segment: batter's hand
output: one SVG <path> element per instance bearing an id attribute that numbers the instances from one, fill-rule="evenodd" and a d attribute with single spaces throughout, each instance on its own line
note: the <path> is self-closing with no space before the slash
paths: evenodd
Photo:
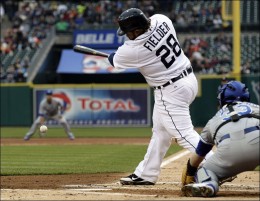
<path id="1" fill-rule="evenodd" d="M 190 160 L 188 160 L 187 164 L 184 168 L 182 172 L 182 179 L 181 177 L 182 186 L 184 186 L 191 183 L 195 183 L 195 174 L 197 170 L 197 168 L 191 166 L 190 164 Z"/>

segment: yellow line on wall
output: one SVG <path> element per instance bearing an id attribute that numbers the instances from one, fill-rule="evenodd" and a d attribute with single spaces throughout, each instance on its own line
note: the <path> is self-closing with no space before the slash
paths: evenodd
<path id="1" fill-rule="evenodd" d="M 150 87 L 146 84 L 35 84 L 31 87 L 36 88 L 147 88 Z"/>
<path id="2" fill-rule="evenodd" d="M 147 84 L 98 84 L 94 83 L 90 84 L 41 84 L 23 83 L 1 83 L 0 87 L 23 87 L 27 86 L 33 88 L 94 88 L 92 87 L 101 88 L 109 88 L 107 87 L 114 88 L 146 88 L 150 86 Z"/>

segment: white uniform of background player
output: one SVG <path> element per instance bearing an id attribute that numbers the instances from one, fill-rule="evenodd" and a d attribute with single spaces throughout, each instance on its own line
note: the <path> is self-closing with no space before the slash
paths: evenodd
<path id="1" fill-rule="evenodd" d="M 154 88 L 155 103 L 153 113 L 153 134 L 146 154 L 143 161 L 140 162 L 133 174 L 120 180 L 121 184 L 129 185 L 133 184 L 136 185 L 141 184 L 145 185 L 157 183 L 156 182 L 160 173 L 160 166 L 165 155 L 171 144 L 172 138 L 176 139 L 179 145 L 193 152 L 194 152 L 197 145 L 200 139 L 199 134 L 195 131 L 190 117 L 189 106 L 195 98 L 198 91 L 198 87 L 196 78 L 192 71 L 191 63 L 182 50 L 177 39 L 176 32 L 170 19 L 163 15 L 157 14 L 150 17 L 150 23 L 141 10 L 133 8 L 122 13 L 118 18 L 119 26 L 118 34 L 122 36 L 125 32 L 129 39 L 114 53 L 109 56 L 109 61 L 115 68 L 120 69 L 138 68 L 150 86 Z"/>
<path id="2" fill-rule="evenodd" d="M 62 114 L 64 109 L 62 105 L 63 105 L 61 101 L 58 99 L 52 98 L 52 92 L 53 91 L 49 90 L 47 91 L 46 92 L 46 98 L 40 103 L 39 110 L 39 115 L 32 125 L 30 129 L 26 135 L 25 134 L 24 140 L 29 140 L 35 132 L 38 127 L 43 124 L 45 120 L 55 120 L 59 122 L 63 127 L 69 139 L 73 140 L 74 138 L 74 136 L 70 129 L 70 127 L 68 123 Z"/>

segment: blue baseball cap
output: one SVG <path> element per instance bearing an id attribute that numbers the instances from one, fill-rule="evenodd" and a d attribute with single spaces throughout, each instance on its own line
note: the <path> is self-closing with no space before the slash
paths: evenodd
<path id="1" fill-rule="evenodd" d="M 47 90 L 46 93 L 46 95 L 52 95 L 53 93 L 53 91 L 51 90 Z"/>

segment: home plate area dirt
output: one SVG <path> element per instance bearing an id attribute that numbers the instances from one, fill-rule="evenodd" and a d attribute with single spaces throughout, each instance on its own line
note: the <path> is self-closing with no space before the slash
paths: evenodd
<path id="1" fill-rule="evenodd" d="M 165 159 L 162 165 L 161 173 L 158 182 L 152 186 L 122 186 L 119 182 L 119 178 L 127 175 L 131 173 L 117 173 L 74 175 L 42 175 L 20 176 L 1 176 L 1 200 L 207 200 L 204 198 L 189 198 L 185 197 L 181 194 L 180 187 L 181 174 L 182 170 L 185 165 L 190 153 L 184 150 L 176 154 Z M 238 175 L 236 179 L 231 182 L 227 182 L 220 186 L 220 190 L 216 197 L 209 199 L 212 200 L 259 200 L 259 171 L 250 171 Z M 40 140 L 34 139 L 29 143 L 25 142 L 24 145 L 43 143 L 48 144 L 48 139 Z M 0 145 L 17 144 L 23 144 L 20 140 L 16 141 L 12 140 L 7 141 L 2 140 Z M 132 139 L 130 143 L 143 143 L 148 144 L 149 139 L 141 139 L 139 138 L 134 140 Z M 96 143 L 109 143 L 109 141 L 104 139 L 101 141 L 96 138 Z M 59 139 L 58 143 L 68 143 L 68 141 L 63 141 Z M 123 143 L 124 139 L 118 139 L 118 143 Z M 125 139 L 126 143 L 129 143 L 129 139 Z M 112 139 L 115 144 L 117 139 Z M 90 142 L 95 143 L 94 138 Z M 80 144 L 84 143 L 81 139 Z M 77 143 L 76 139 L 73 143 Z"/>

